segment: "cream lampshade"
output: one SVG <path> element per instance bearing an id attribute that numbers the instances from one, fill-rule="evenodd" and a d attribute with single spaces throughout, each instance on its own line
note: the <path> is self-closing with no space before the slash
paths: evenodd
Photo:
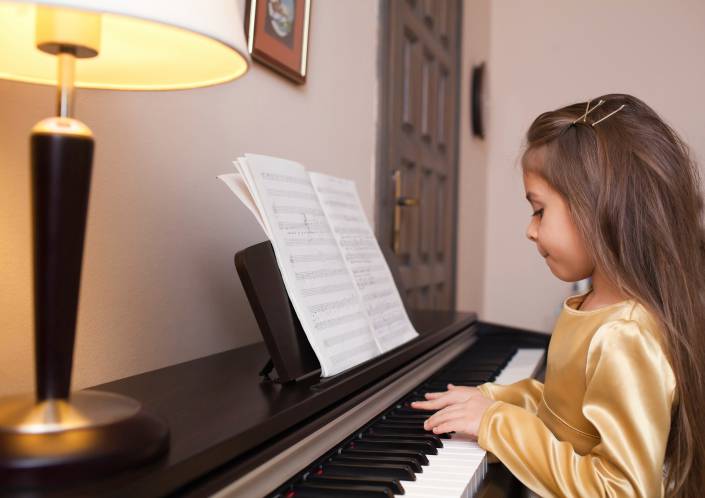
<path id="1" fill-rule="evenodd" d="M 89 194 L 94 142 L 90 128 L 71 116 L 75 88 L 142 90 L 176 90 L 224 83 L 242 76 L 249 68 L 242 20 L 236 0 L 106 0 L 0 1 L 0 78 L 58 86 L 57 115 L 41 121 L 32 129 L 31 144 L 36 395 L 0 398 L 0 483 L 15 486 L 42 486 L 97 477 L 161 457 L 168 451 L 168 427 L 162 418 L 146 411 L 138 401 L 117 394 L 90 390 L 70 393 L 70 386 L 84 236 Z"/>
<path id="2" fill-rule="evenodd" d="M 236 79 L 248 69 L 247 49 L 238 2 L 233 0 L 62 0 L 43 2 L 20 1 L 0 2 L 0 78 L 52 85 L 57 84 L 57 65 L 55 57 L 36 48 L 39 43 L 64 43 L 82 48 L 88 57 L 79 54 L 75 72 L 75 87 L 135 90 L 174 90 L 212 85 Z M 88 56 L 98 51 L 96 58 Z"/>

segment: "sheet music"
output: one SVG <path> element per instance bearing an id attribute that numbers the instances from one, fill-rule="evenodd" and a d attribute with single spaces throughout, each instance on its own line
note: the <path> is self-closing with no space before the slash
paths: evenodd
<path id="1" fill-rule="evenodd" d="M 342 258 L 333 234 L 305 169 L 297 163 L 272 157 L 247 154 L 245 158 L 240 158 L 236 164 L 246 183 L 254 190 L 252 198 L 272 243 L 281 273 L 293 306 L 322 367 L 322 377 L 333 375 L 378 355 L 381 349 L 372 332 L 366 313 L 356 289 L 356 285 Z"/>
<path id="2" fill-rule="evenodd" d="M 249 190 L 241 173 L 231 173 L 229 174 L 218 175 L 217 178 L 224 182 L 230 189 L 235 194 L 254 216 L 256 220 L 262 228 L 269 239 L 272 239 L 266 227 L 254 200 Z M 234 162 L 237 168 L 238 167 L 236 162 Z"/>
<path id="3" fill-rule="evenodd" d="M 308 173 L 342 254 L 353 276 L 356 287 L 360 295 L 374 334 L 384 352 L 412 339 L 418 335 L 409 319 L 390 270 L 362 208 L 354 181 L 316 173 Z"/>

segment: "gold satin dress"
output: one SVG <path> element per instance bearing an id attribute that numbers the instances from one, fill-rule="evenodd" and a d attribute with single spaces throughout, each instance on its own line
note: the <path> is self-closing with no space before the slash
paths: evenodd
<path id="1" fill-rule="evenodd" d="M 634 300 L 623 301 L 600 309 L 583 311 L 576 309 L 585 297 L 585 293 L 566 298 L 551 338 L 548 354 L 545 384 L 529 379 L 506 386 L 488 383 L 479 387 L 484 395 L 496 400 L 483 415 L 478 432 L 478 445 L 496 456 L 523 484 L 542 497 L 663 497 L 663 466 L 675 397 L 675 377 L 660 342 L 659 327 L 647 310 Z"/>

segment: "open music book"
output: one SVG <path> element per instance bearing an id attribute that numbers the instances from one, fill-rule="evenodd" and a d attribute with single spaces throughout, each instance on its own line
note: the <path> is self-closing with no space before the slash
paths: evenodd
<path id="1" fill-rule="evenodd" d="M 409 319 L 386 261 L 364 213 L 353 181 L 306 171 L 303 166 L 293 161 L 261 155 L 247 154 L 233 162 L 238 172 L 219 176 L 253 214 L 272 243 L 279 268 L 293 307 L 321 366 L 323 377 L 334 375 L 361 363 L 412 339 L 418 335 Z"/>

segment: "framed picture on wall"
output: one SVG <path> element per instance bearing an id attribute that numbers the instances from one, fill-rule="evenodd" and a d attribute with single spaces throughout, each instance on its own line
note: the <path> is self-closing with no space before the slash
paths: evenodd
<path id="1" fill-rule="evenodd" d="M 297 83 L 304 84 L 306 79 L 311 0 L 248 0 L 246 6 L 246 30 L 248 42 L 248 49 L 253 59 L 266 65 Z"/>

